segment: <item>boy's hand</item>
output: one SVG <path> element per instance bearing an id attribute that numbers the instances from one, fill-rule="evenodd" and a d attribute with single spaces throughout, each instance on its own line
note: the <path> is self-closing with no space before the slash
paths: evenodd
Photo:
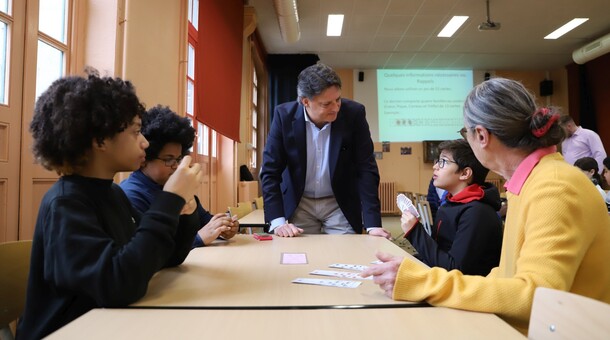
<path id="1" fill-rule="evenodd" d="M 201 170 L 201 165 L 197 163 L 191 164 L 192 158 L 189 156 L 185 156 L 173 174 L 169 178 L 163 188 L 164 191 L 171 192 L 180 196 L 187 202 L 189 202 L 197 192 L 203 178 L 203 174 Z"/>
<path id="2" fill-rule="evenodd" d="M 232 228 L 233 221 L 223 213 L 220 213 L 213 216 L 211 220 L 202 228 L 197 232 L 206 246 L 218 238 L 222 234 L 220 233 L 229 232 Z"/>
<path id="3" fill-rule="evenodd" d="M 414 226 L 418 223 L 418 219 L 412 214 L 408 211 L 403 212 L 403 213 L 401 217 L 401 227 L 406 236 L 408 234 Z"/>

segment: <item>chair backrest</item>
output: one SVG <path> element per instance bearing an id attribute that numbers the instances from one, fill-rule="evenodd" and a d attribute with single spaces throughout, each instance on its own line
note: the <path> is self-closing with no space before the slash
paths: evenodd
<path id="1" fill-rule="evenodd" d="M 255 201 L 256 209 L 263 209 L 264 207 L 264 201 L 263 196 L 258 196 L 260 197 L 255 198 Z"/>
<path id="2" fill-rule="evenodd" d="M 25 306 L 27 282 L 29 271 L 32 241 L 29 240 L 1 243 L 0 244 L 0 329 L 2 329 L 21 315 Z"/>
<path id="3" fill-rule="evenodd" d="M 610 304 L 572 293 L 543 287 L 538 287 L 535 292 L 530 319 L 528 334 L 528 338 L 533 339 L 610 339 Z"/>
<path id="4" fill-rule="evenodd" d="M 424 229 L 428 235 L 431 235 L 431 229 L 434 222 L 432 216 L 430 206 L 428 201 L 424 200 L 420 200 L 417 204 L 416 206 L 418 211 L 420 215 L 420 221 L 423 225 Z"/>

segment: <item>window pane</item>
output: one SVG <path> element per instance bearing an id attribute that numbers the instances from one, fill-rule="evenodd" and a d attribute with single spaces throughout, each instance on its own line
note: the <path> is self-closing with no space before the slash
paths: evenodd
<path id="1" fill-rule="evenodd" d="M 257 132 L 256 130 L 252 130 L 252 141 L 251 143 L 253 148 L 256 148 L 257 146 Z"/>
<path id="2" fill-rule="evenodd" d="M 192 0 L 193 2 L 193 10 L 192 15 L 191 22 L 195 29 L 198 30 L 198 20 L 199 4 L 199 0 Z"/>
<path id="3" fill-rule="evenodd" d="M 190 44 L 188 46 L 188 51 L 187 72 L 187 76 L 192 79 L 195 79 L 194 69 L 195 63 L 195 51 L 194 47 Z"/>
<path id="4" fill-rule="evenodd" d="M 64 65 L 64 53 L 61 51 L 39 40 L 38 43 L 37 68 L 36 75 L 36 98 L 38 98 L 40 94 L 50 86 L 52 82 L 59 78 L 63 75 Z"/>
<path id="5" fill-rule="evenodd" d="M 10 14 L 8 10 L 8 5 L 9 5 L 8 1 L 10 0 L 0 0 L 0 11 L 1 11 L 7 14 Z"/>
<path id="6" fill-rule="evenodd" d="M 253 83 L 255 86 L 256 88 L 258 84 L 257 81 L 257 76 L 256 71 L 257 70 L 253 69 Z"/>
<path id="7" fill-rule="evenodd" d="M 257 127 L 257 114 L 256 109 L 253 109 L 252 114 L 252 127 L 256 129 Z"/>
<path id="8" fill-rule="evenodd" d="M 203 147 L 204 149 L 203 140 L 203 131 L 204 125 L 198 122 L 197 135 L 198 154 L 203 154 Z"/>
<path id="9" fill-rule="evenodd" d="M 68 0 L 40 0 L 39 19 L 39 31 L 40 31 L 65 44 L 66 42 L 66 1 Z"/>
<path id="10" fill-rule="evenodd" d="M 206 156 L 210 155 L 209 154 L 209 128 L 206 126 L 202 124 L 200 125 L 203 125 L 203 141 L 201 153 L 202 154 Z"/>
<path id="11" fill-rule="evenodd" d="M 217 138 L 218 140 L 217 132 L 214 130 L 212 130 L 212 147 L 211 149 L 212 157 L 216 157 L 217 155 Z"/>
<path id="12" fill-rule="evenodd" d="M 195 128 L 195 123 L 192 116 L 188 116 L 186 117 L 190 119 L 189 120 L 191 127 Z M 189 148 L 189 153 L 192 153 L 194 148 L 194 144 Z M 197 139 L 197 136 L 195 136 L 195 140 L 194 143 L 195 143 Z M 195 130 L 196 132 L 196 129 Z"/>
<path id="13" fill-rule="evenodd" d="M 252 155 L 251 168 L 256 168 L 257 166 L 257 158 L 256 149 L 253 149 L 252 151 Z"/>
<path id="14" fill-rule="evenodd" d="M 5 23 L 0 21 L 0 104 L 7 104 L 6 99 L 7 99 L 6 92 L 7 87 L 6 80 L 6 76 L 7 74 L 6 69 L 6 64 L 8 52 L 7 47 L 7 35 L 8 25 Z"/>
<path id="15" fill-rule="evenodd" d="M 252 99 L 254 105 L 256 106 L 258 103 L 258 98 L 257 87 L 253 87 L 252 96 L 253 96 Z"/>
<path id="16" fill-rule="evenodd" d="M 194 113 L 194 84 L 191 80 L 187 80 L 187 89 L 186 108 L 187 114 L 193 115 Z"/>
<path id="17" fill-rule="evenodd" d="M 193 0 L 189 0 L 188 3 L 188 19 L 190 23 L 192 21 L 193 5 L 193 3 L 192 5 Z"/>

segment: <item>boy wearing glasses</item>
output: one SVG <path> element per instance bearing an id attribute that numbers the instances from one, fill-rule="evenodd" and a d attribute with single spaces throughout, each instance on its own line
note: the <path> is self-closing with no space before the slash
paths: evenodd
<path id="1" fill-rule="evenodd" d="M 94 73 L 86 78 L 69 77 L 56 80 L 37 100 L 30 128 L 33 138 L 32 148 L 35 159 L 48 170 L 55 171 L 62 176 L 46 193 L 40 205 L 33 239 L 25 309 L 17 328 L 17 339 L 41 339 L 94 308 L 107 307 L 125 307 L 144 296 L 150 279 L 161 268 L 181 264 L 189 252 L 198 227 L 193 197 L 202 180 L 201 167 L 186 157 L 163 187 L 147 213 L 140 215 L 131 206 L 123 191 L 112 180 L 117 172 L 136 170 L 144 159 L 148 141 L 140 133 L 143 108 L 131 83 L 117 78 L 101 78 Z"/>
<path id="2" fill-rule="evenodd" d="M 432 226 L 431 235 L 427 234 L 423 227 L 409 211 L 402 214 L 401 225 L 406 237 L 418 252 L 417 257 L 430 266 L 442 267 L 448 270 L 457 269 L 465 274 L 476 275 L 487 275 L 491 269 L 499 264 L 502 240 L 502 223 L 496 212 L 502 205 L 497 187 L 484 182 L 489 171 L 476 158 L 467 141 L 462 139 L 443 142 L 439 145 L 440 155 L 433 165 L 433 180 L 435 186 L 447 190 L 446 203 L 439 207 Z"/>
<path id="3" fill-rule="evenodd" d="M 142 213 L 148 210 L 151 204 L 169 178 L 173 174 L 183 157 L 188 154 L 195 138 L 195 131 L 188 118 L 179 116 L 168 107 L 156 106 L 145 113 L 142 118 L 142 135 L 147 138 L 150 145 L 146 150 L 146 159 L 141 165 L 139 170 L 133 172 L 130 177 L 120 184 L 135 209 Z M 199 247 L 207 245 L 216 240 L 219 236 L 225 239 L 231 238 L 236 234 L 239 227 L 239 222 L 228 217 L 225 213 L 212 215 L 202 207 L 197 197 L 195 196 L 199 218 L 199 226 L 204 226 L 198 231 L 192 247 Z"/>

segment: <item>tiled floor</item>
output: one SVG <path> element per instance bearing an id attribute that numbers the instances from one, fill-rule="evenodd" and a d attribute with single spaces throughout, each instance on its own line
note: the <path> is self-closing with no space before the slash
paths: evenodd
<path id="1" fill-rule="evenodd" d="M 393 239 L 395 239 L 393 242 L 406 251 L 411 254 L 415 254 L 417 252 L 408 241 L 402 237 L 403 232 L 400 226 L 400 216 L 382 216 L 382 224 L 385 229 L 391 232 Z"/>

